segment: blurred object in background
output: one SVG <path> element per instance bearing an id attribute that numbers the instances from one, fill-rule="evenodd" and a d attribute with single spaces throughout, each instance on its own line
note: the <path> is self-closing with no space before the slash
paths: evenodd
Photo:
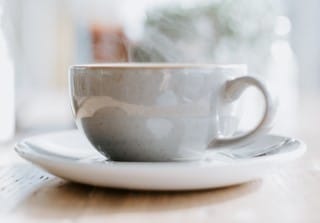
<path id="1" fill-rule="evenodd" d="M 92 41 L 91 45 L 92 45 L 93 58 L 94 62 L 128 62 L 128 55 L 126 43 L 127 41 L 124 32 L 120 26 L 116 26 L 108 25 L 110 26 L 99 24 L 93 24 L 90 28 L 91 37 Z"/>
<path id="2" fill-rule="evenodd" d="M 8 7 L 5 1 L 1 0 L 0 3 L 0 78 L 1 76 L 0 85 L 0 141 L 8 141 L 14 136 L 15 126 L 14 98 L 14 67 L 11 42 L 10 43 L 10 38 L 12 35 L 10 28 L 10 20 L 7 19 L 10 17 L 11 10 Z"/>
<path id="3" fill-rule="evenodd" d="M 299 102 L 300 98 L 298 73 L 299 71 L 296 56 L 293 51 L 289 41 L 291 28 L 291 22 L 287 16 L 277 16 L 275 22 L 274 31 L 275 37 L 270 47 L 270 57 L 266 64 L 267 66 L 265 71 L 266 79 L 269 80 L 271 87 L 278 96 L 279 104 L 277 119 L 275 121 L 275 128 L 273 131 L 279 134 L 294 134 L 297 130 L 299 111 Z"/>
<path id="4" fill-rule="evenodd" d="M 293 48 L 294 52 L 296 53 L 299 64 L 299 79 L 300 77 L 299 86 L 304 97 L 310 97 L 310 96 L 318 98 L 320 91 L 320 67 L 319 63 L 320 51 L 320 46 L 319 42 L 320 36 L 320 27 L 319 23 L 320 19 L 320 0 L 308 0 L 307 2 L 298 0 L 287 0 L 289 10 L 289 16 L 292 22 L 291 24 L 292 30 L 291 41 Z"/>
<path id="5" fill-rule="evenodd" d="M 128 57 L 127 47 L 128 39 L 124 27 L 123 21 L 125 17 L 123 10 L 123 1 L 116 2 L 108 0 L 94 0 L 90 1 L 84 0 L 75 0 L 69 2 L 69 8 L 72 18 L 73 23 L 71 29 L 75 30 L 74 36 L 75 46 L 75 57 L 73 58 L 75 63 L 92 63 L 115 62 L 128 62 Z M 137 3 L 135 4 L 139 6 L 141 4 Z"/>
<path id="6" fill-rule="evenodd" d="M 14 0 L 9 0 L 10 4 L 15 4 L 15 17 L 18 18 L 15 24 L 18 38 L 16 43 L 19 47 L 16 50 L 17 57 L 16 66 L 17 73 L 16 90 L 17 98 L 16 107 L 17 129 L 20 132 L 33 131 L 48 131 L 58 129 L 65 129 L 74 127 L 70 110 L 67 86 L 67 70 L 69 65 L 73 62 L 74 52 L 73 27 L 68 5 L 66 1 L 46 0 L 47 1 L 32 0 L 28 1 Z"/>

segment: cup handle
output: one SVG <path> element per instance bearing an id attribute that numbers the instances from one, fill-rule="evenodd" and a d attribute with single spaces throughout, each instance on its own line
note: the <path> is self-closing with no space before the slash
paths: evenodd
<path id="1" fill-rule="evenodd" d="M 277 107 L 269 91 L 265 85 L 260 81 L 253 77 L 249 76 L 240 77 L 232 80 L 227 81 L 223 90 L 222 95 L 224 101 L 228 103 L 232 102 L 236 100 L 240 97 L 244 90 L 251 86 L 256 87 L 262 93 L 265 103 L 265 107 L 263 116 L 255 128 L 239 136 L 229 137 L 221 137 L 219 136 L 211 142 L 209 146 L 217 147 L 236 143 L 249 138 L 253 137 L 262 132 L 266 132 L 266 131 L 270 130 L 272 122 L 273 121 L 275 112 Z"/>

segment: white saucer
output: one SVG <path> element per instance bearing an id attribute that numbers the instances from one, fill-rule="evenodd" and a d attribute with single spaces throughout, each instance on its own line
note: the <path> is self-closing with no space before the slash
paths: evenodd
<path id="1" fill-rule="evenodd" d="M 238 184 L 263 177 L 267 173 L 274 170 L 280 165 L 293 160 L 302 155 L 305 151 L 306 147 L 303 142 L 291 138 L 273 135 L 267 135 L 259 137 L 253 142 L 238 148 L 224 148 L 217 150 L 212 149 L 207 152 L 204 159 L 196 162 L 161 162 L 157 163 L 149 162 L 116 162 L 107 160 L 98 153 L 92 147 L 82 134 L 75 130 L 61 132 L 37 136 L 26 139 L 16 145 L 15 150 L 19 155 L 55 175 L 68 180 L 81 183 L 105 187 L 109 187 L 144 190 L 188 190 L 214 188 Z"/>

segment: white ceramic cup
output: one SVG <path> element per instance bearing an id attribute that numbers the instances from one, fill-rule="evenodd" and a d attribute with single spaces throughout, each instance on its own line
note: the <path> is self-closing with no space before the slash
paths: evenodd
<path id="1" fill-rule="evenodd" d="M 98 151 L 113 160 L 120 161 L 184 161 L 201 159 L 209 145 L 214 148 L 222 145 L 236 143 L 269 129 L 273 116 L 275 108 L 269 93 L 264 84 L 253 77 L 247 76 L 247 70 L 245 65 L 186 64 L 185 64 L 107 64 L 75 65 L 70 68 L 69 75 L 71 102 L 76 123 L 79 128 Z M 250 131 L 236 136 L 239 119 L 234 113 L 236 101 L 243 91 L 250 86 L 256 87 L 264 95 L 265 107 L 263 116 L 255 128 Z"/>

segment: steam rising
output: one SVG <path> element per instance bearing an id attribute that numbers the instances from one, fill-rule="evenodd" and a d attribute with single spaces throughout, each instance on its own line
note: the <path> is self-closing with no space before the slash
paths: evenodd
<path id="1" fill-rule="evenodd" d="M 184 7 L 180 5 L 165 7 L 159 7 L 153 8 L 147 11 L 143 27 L 143 34 L 140 40 L 130 45 L 129 54 L 129 61 L 138 62 L 202 62 L 225 63 L 243 63 L 252 64 L 251 67 L 262 67 L 269 55 L 271 43 L 274 38 L 274 29 L 275 17 L 274 2 L 271 0 L 264 1 L 246 0 L 229 0 L 227 1 L 209 1 L 204 4 L 200 4 L 189 7 Z"/>

